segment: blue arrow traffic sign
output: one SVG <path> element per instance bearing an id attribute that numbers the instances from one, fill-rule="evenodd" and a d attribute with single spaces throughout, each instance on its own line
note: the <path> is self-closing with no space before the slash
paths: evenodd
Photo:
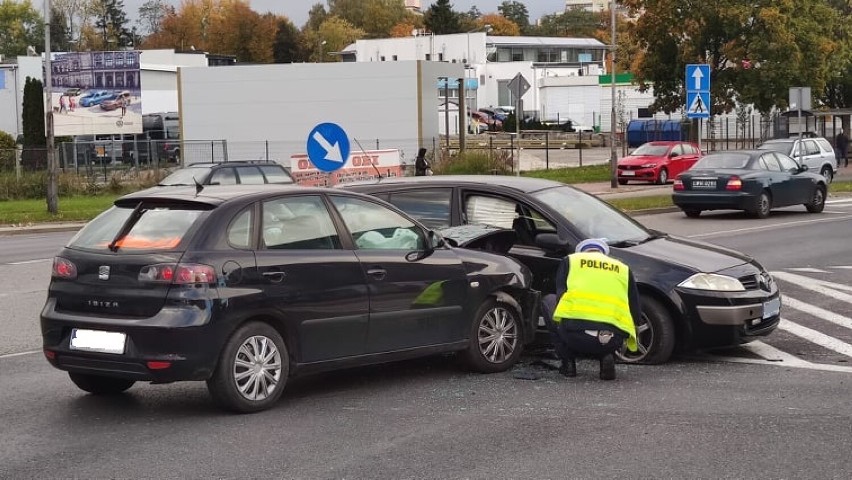
<path id="1" fill-rule="evenodd" d="M 307 150 L 308 156 L 312 163 L 320 170 L 326 172 L 332 172 L 339 169 L 345 165 L 350 153 L 350 142 L 347 134 L 339 125 L 332 123 L 323 123 L 314 127 L 308 136 L 307 143 Z"/>
<path id="2" fill-rule="evenodd" d="M 710 96 L 709 92 L 687 92 L 687 118 L 709 118 L 710 114 L 710 105 L 709 107 Z"/>
<path id="3" fill-rule="evenodd" d="M 690 64 L 686 66 L 685 76 L 686 92 L 710 91 L 710 68 L 709 64 Z"/>

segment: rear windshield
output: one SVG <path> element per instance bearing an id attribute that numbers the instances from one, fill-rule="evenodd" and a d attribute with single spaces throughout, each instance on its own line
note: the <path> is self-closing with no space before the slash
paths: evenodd
<path id="1" fill-rule="evenodd" d="M 175 248 L 182 240 L 191 227 L 204 211 L 183 206 L 156 206 L 135 208 L 114 206 L 97 217 L 81 229 L 69 242 L 68 247 L 90 250 L 107 251 L 112 247 L 113 251 L 131 251 L 170 250 Z M 127 231 L 121 235 L 123 229 Z"/>
<path id="2" fill-rule="evenodd" d="M 739 153 L 726 153 L 715 153 L 704 157 L 695 164 L 691 169 L 739 169 L 746 168 L 750 158 L 749 154 Z"/>

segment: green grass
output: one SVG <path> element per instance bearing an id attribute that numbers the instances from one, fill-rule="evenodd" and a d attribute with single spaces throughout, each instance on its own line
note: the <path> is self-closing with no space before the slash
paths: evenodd
<path id="1" fill-rule="evenodd" d="M 55 215 L 48 214 L 46 199 L 9 200 L 0 202 L 0 225 L 25 225 L 35 223 L 58 222 L 88 221 L 112 205 L 118 195 L 101 195 L 97 196 L 84 196 L 62 197 L 58 201 L 59 212 Z"/>
<path id="2" fill-rule="evenodd" d="M 624 198 L 603 199 L 607 202 L 625 212 L 631 212 L 649 209 L 671 207 L 673 206 L 671 195 L 659 195 L 657 196 L 648 196 Z"/>
<path id="3" fill-rule="evenodd" d="M 606 164 L 604 165 L 597 165 L 577 167 L 570 167 L 546 170 L 542 170 L 526 171 L 521 173 L 522 176 L 552 180 L 568 184 L 602 182 L 609 182 L 611 178 L 610 165 Z"/>

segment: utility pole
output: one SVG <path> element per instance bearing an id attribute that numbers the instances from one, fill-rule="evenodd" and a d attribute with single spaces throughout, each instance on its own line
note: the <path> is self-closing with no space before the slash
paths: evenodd
<path id="1" fill-rule="evenodd" d="M 46 106 L 46 127 L 45 131 L 46 135 L 46 150 L 48 170 L 47 201 L 47 208 L 49 213 L 54 215 L 58 213 L 58 184 L 57 179 L 58 175 L 57 161 L 55 153 L 54 124 L 52 98 L 51 42 L 50 28 L 51 20 L 51 4 L 50 0 L 44 0 L 45 42 L 44 60 L 45 82 L 44 86 L 46 94 L 45 104 Z"/>
<path id="2" fill-rule="evenodd" d="M 611 188 L 618 188 L 617 175 L 617 164 L 616 135 L 616 0 L 611 0 L 611 60 L 611 132 L 611 155 L 610 160 L 611 182 Z"/>

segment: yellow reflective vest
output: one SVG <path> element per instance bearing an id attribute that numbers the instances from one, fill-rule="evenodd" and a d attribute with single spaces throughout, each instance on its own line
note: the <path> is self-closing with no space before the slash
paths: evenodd
<path id="1" fill-rule="evenodd" d="M 556 307 L 553 320 L 558 323 L 564 319 L 575 319 L 602 323 L 610 325 L 627 334 L 627 348 L 631 351 L 637 351 L 636 333 L 628 302 L 629 268 L 624 263 L 597 252 L 577 253 L 568 256 L 569 270 L 566 281 L 566 290 Z"/>

